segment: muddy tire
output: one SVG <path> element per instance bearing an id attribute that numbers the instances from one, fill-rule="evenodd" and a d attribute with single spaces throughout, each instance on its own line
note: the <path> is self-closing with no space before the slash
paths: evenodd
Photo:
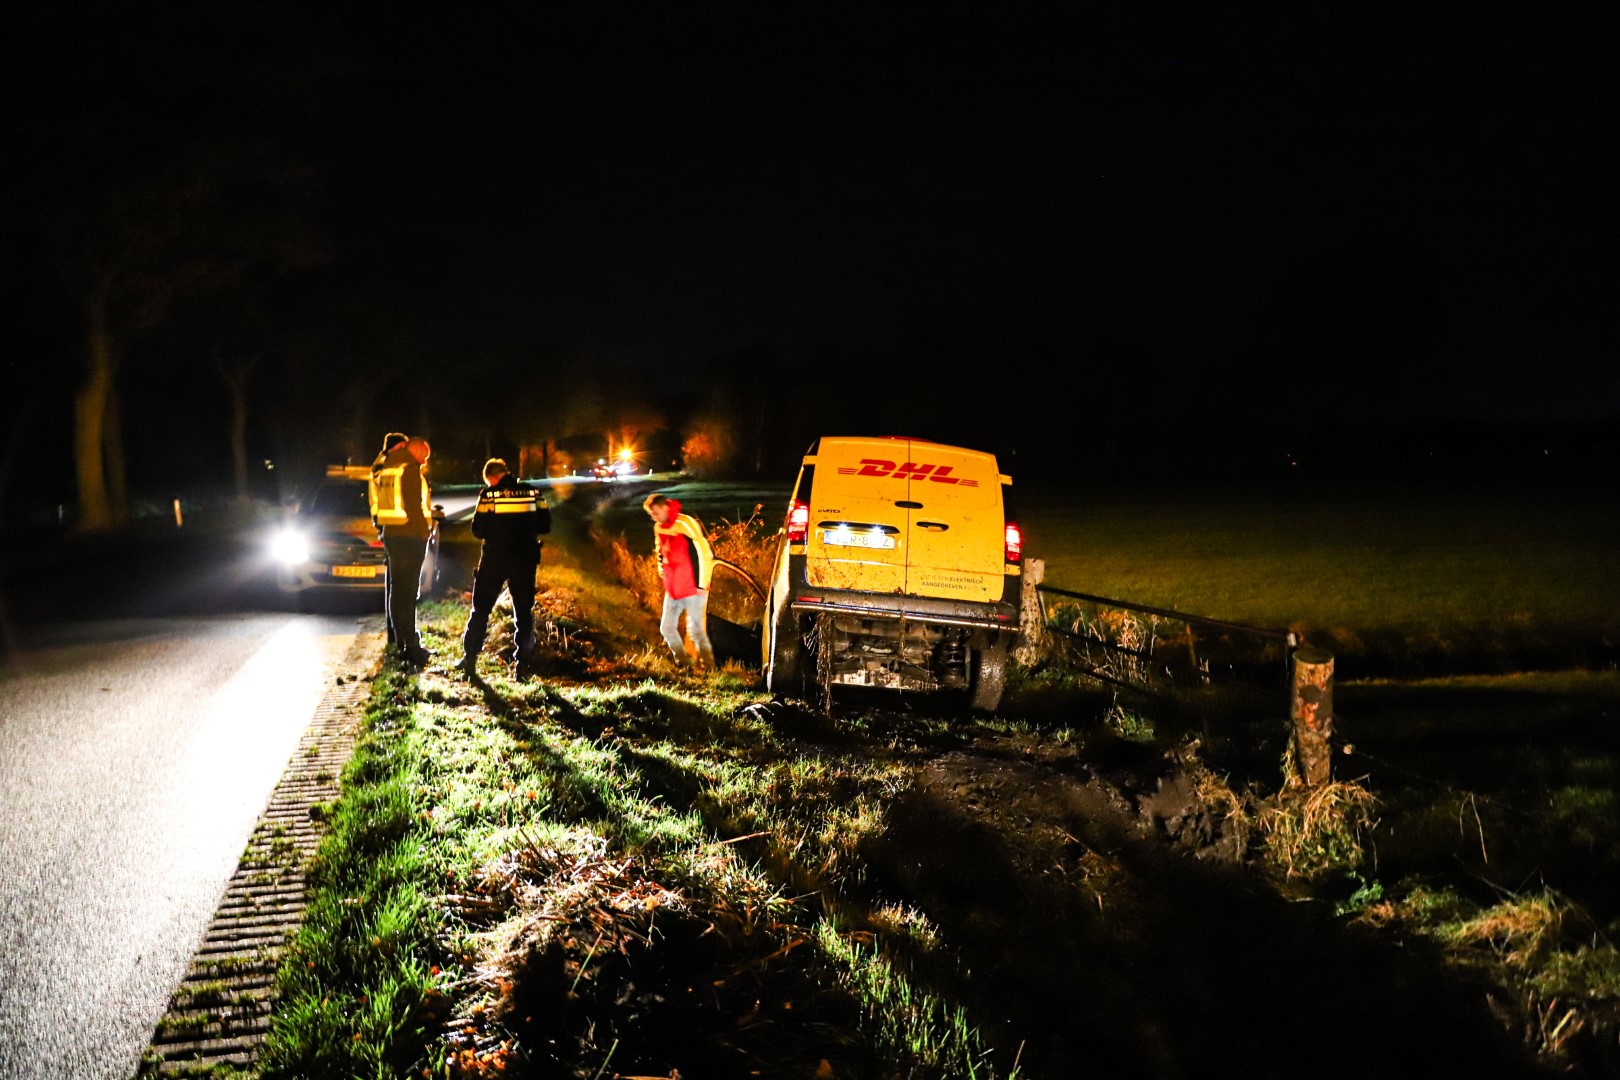
<path id="1" fill-rule="evenodd" d="M 803 678 L 803 698 L 810 705 L 830 713 L 832 690 L 833 631 L 830 616 L 818 615 L 804 640 L 806 655 L 814 661 L 804 665 Z"/>
<path id="2" fill-rule="evenodd" d="M 799 621 L 785 605 L 783 610 L 774 620 L 770 631 L 771 651 L 770 666 L 766 673 L 767 689 L 774 695 L 804 696 L 805 651 L 802 631 Z"/>
<path id="3" fill-rule="evenodd" d="M 1005 689 L 1009 656 L 1009 651 L 1006 643 L 999 643 L 977 651 L 973 686 L 970 703 L 973 711 L 994 712 L 998 708 Z"/>

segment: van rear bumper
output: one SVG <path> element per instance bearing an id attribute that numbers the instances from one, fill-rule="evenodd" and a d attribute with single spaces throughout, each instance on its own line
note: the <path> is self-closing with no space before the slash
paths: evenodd
<path id="1" fill-rule="evenodd" d="M 1017 599 L 1017 579 L 1012 577 L 1008 589 L 1014 599 L 988 604 L 919 597 L 902 594 L 880 594 L 800 586 L 794 593 L 790 606 L 796 613 L 837 612 L 872 618 L 897 619 L 1018 632 L 1020 608 Z"/>

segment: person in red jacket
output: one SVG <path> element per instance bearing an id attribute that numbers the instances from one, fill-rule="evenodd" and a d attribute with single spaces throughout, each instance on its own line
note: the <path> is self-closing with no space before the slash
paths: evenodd
<path id="1" fill-rule="evenodd" d="M 700 521 L 682 513 L 680 503 L 661 494 L 652 494 L 643 504 L 654 525 L 656 548 L 664 586 L 664 596 L 660 630 L 678 664 L 685 664 L 687 656 L 679 625 L 682 614 L 686 619 L 686 631 L 698 652 L 699 663 L 713 670 L 715 665 L 713 649 L 706 631 L 706 606 L 709 586 L 714 564 L 714 554 Z"/>

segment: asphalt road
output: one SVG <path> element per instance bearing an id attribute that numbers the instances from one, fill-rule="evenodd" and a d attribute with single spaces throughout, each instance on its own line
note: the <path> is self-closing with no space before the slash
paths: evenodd
<path id="1" fill-rule="evenodd" d="M 260 812 L 363 620 L 358 615 L 302 615 L 240 612 L 84 622 L 32 630 L 0 676 L 0 1077 L 88 1080 L 129 1077 L 210 918 Z"/>
<path id="2" fill-rule="evenodd" d="M 318 615 L 293 615 L 275 591 L 267 541 L 274 525 L 169 527 L 148 521 L 124 532 L 90 537 L 41 537 L 0 547 L 0 1080 L 124 1078 L 131 1074 L 210 919 L 255 823 L 354 637 L 365 626 L 382 631 L 380 592 L 358 591 L 318 601 Z M 476 491 L 446 491 L 445 581 L 465 585 L 470 554 L 466 524 Z"/>

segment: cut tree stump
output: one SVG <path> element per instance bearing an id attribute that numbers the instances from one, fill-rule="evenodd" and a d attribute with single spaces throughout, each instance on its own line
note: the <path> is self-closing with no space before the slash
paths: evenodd
<path id="1" fill-rule="evenodd" d="M 1044 559 L 1030 558 L 1023 561 L 1021 584 L 1021 610 L 1019 642 L 1015 652 L 1015 662 L 1026 668 L 1034 667 L 1047 657 L 1050 642 L 1037 587 L 1044 581 Z"/>
<path id="2" fill-rule="evenodd" d="M 1306 645 L 1293 653 L 1290 715 L 1293 723 L 1294 750 L 1299 780 L 1308 787 L 1318 787 L 1331 782 L 1331 740 L 1333 733 L 1333 653 Z"/>

